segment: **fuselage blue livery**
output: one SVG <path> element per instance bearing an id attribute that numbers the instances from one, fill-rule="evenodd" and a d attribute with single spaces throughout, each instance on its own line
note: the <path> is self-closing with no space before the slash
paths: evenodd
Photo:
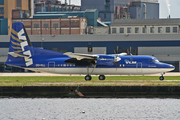
<path id="1" fill-rule="evenodd" d="M 160 80 L 164 80 L 163 74 L 168 71 L 171 71 L 175 69 L 175 67 L 171 65 L 159 62 L 157 58 L 150 56 L 136 56 L 132 55 L 128 57 L 126 53 L 107 55 L 94 55 L 77 53 L 67 52 L 65 53 L 52 51 L 33 47 L 26 32 L 24 25 L 20 22 L 16 22 L 12 24 L 12 29 L 10 39 L 10 43 L 7 61 L 6 60 L 6 64 L 13 66 L 35 71 L 54 73 L 65 74 L 85 74 L 85 80 L 91 80 L 91 75 L 99 75 L 99 80 L 105 80 L 105 75 L 137 75 L 152 74 L 159 73 L 163 76 L 160 76 Z"/>

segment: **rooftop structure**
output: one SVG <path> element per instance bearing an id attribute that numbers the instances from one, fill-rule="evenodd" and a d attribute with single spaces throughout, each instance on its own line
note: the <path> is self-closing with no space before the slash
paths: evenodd
<path id="1" fill-rule="evenodd" d="M 88 9 L 84 11 L 80 11 L 64 12 L 41 12 L 35 13 L 37 14 L 32 17 L 34 18 L 69 18 L 67 17 L 72 16 L 85 17 L 87 20 L 87 26 L 97 26 L 98 13 L 97 9 Z"/>
<path id="2" fill-rule="evenodd" d="M 104 22 L 106 21 L 110 21 L 112 22 L 116 19 L 159 19 L 159 5 L 158 0 L 98 0 L 98 2 L 96 2 L 96 0 L 87 1 L 83 0 L 81 0 L 81 10 L 90 9 L 97 9 L 99 13 L 98 12 L 98 17 L 102 19 L 100 20 Z"/>
<path id="3" fill-rule="evenodd" d="M 114 21 L 114 19 L 119 19 L 120 17 L 120 16 L 122 9 L 119 9 L 123 6 L 127 6 L 127 4 L 132 0 L 98 0 L 98 3 L 97 0 L 91 0 L 89 1 L 85 0 L 81 0 L 81 9 L 82 11 L 86 9 L 97 9 L 99 13 L 98 12 L 98 17 L 102 19 L 100 20 L 104 22 L 109 21 Z M 127 14 L 126 17 L 128 17 L 128 10 L 126 9 L 124 9 Z"/>
<path id="4" fill-rule="evenodd" d="M 132 19 L 159 19 L 159 5 L 158 0 L 132 0 L 132 3 L 131 1 L 129 7 L 130 17 Z"/>

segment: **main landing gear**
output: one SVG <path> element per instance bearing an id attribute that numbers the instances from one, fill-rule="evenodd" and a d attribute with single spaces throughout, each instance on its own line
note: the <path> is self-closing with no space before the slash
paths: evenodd
<path id="1" fill-rule="evenodd" d="M 92 78 L 90 74 L 89 73 L 89 67 L 87 65 L 87 75 L 85 77 L 86 82 L 87 81 L 91 81 Z M 105 80 L 105 76 L 103 75 L 99 75 L 99 80 Z M 93 69 L 91 73 L 92 73 L 94 69 Z M 94 67 L 95 69 L 95 66 Z"/>
<path id="2" fill-rule="evenodd" d="M 91 81 L 92 77 L 90 75 L 86 75 L 85 78 L 86 81 Z"/>
<path id="3" fill-rule="evenodd" d="M 91 81 L 92 78 L 91 75 L 86 75 L 85 78 L 86 81 Z M 105 80 L 105 76 L 103 75 L 99 75 L 99 80 Z"/>
<path id="4" fill-rule="evenodd" d="M 99 80 L 105 80 L 105 76 L 103 75 L 99 75 Z"/>
<path id="5" fill-rule="evenodd" d="M 162 76 L 159 77 L 159 80 L 163 81 L 164 79 L 163 75 L 166 73 L 162 72 L 164 73 L 161 73 Z"/>

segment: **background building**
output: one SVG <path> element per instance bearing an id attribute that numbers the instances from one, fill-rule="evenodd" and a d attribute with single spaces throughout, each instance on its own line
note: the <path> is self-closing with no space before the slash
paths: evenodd
<path id="1" fill-rule="evenodd" d="M 130 19 L 126 20 L 116 20 L 112 23 L 111 28 L 111 34 L 117 34 L 121 35 L 126 34 L 124 35 L 137 34 L 179 34 L 180 32 L 180 19 L 139 19 Z"/>
<path id="2" fill-rule="evenodd" d="M 0 35 L 7 35 L 8 33 L 8 26 L 7 28 L 8 24 L 8 19 L 6 18 L 0 18 Z"/>
<path id="3" fill-rule="evenodd" d="M 81 9 L 82 11 L 86 9 L 97 9 L 99 13 L 98 16 L 100 19 L 101 17 L 101 21 L 114 21 L 115 18 L 119 18 L 117 17 L 120 16 L 120 8 L 123 6 L 127 6 L 127 4 L 132 0 L 98 0 L 98 3 L 97 0 L 81 0 Z"/>
<path id="4" fill-rule="evenodd" d="M 132 0 L 132 3 L 131 1 L 129 7 L 130 17 L 132 19 L 159 19 L 159 5 L 158 0 Z"/>
<path id="5" fill-rule="evenodd" d="M 97 9 L 99 13 L 98 16 L 100 19 L 101 17 L 101 21 L 113 21 L 116 19 L 159 19 L 159 5 L 158 0 L 98 0 L 98 2 L 95 1 L 97 0 L 91 0 L 89 1 L 85 0 L 81 0 L 81 10 L 90 9 Z"/>
<path id="6" fill-rule="evenodd" d="M 38 12 L 60 12 L 75 11 L 80 11 L 80 6 L 74 5 L 69 4 L 68 6 L 67 2 L 63 4 L 62 5 L 61 1 L 55 0 L 36 0 L 34 1 L 35 3 L 35 13 Z"/>
<path id="7" fill-rule="evenodd" d="M 68 17 L 70 18 L 66 18 L 46 19 L 13 19 L 13 22 L 23 22 L 25 27 L 26 27 L 26 32 L 27 30 L 28 35 L 61 35 L 78 34 L 85 34 L 86 32 L 87 23 L 87 19 L 86 18 L 76 17 Z"/>
<path id="8" fill-rule="evenodd" d="M 22 17 L 25 17 L 27 15 L 28 17 L 29 13 L 29 0 L 0 0 L 0 18 L 7 18 L 8 24 L 9 25 L 5 27 L 4 25 L 3 28 L 6 29 L 8 28 L 8 33 L 9 35 L 11 31 L 12 19 L 12 18 L 16 16 L 24 18 Z"/>

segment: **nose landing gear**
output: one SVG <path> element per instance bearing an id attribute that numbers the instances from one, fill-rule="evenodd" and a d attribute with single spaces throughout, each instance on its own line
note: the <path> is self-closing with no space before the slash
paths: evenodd
<path id="1" fill-rule="evenodd" d="M 162 81 L 165 79 L 163 78 L 165 77 L 161 76 L 158 78 Z"/>
<path id="2" fill-rule="evenodd" d="M 165 74 L 163 71 L 161 74 L 162 76 L 159 77 L 159 80 L 163 81 L 164 79 L 163 75 Z"/>

